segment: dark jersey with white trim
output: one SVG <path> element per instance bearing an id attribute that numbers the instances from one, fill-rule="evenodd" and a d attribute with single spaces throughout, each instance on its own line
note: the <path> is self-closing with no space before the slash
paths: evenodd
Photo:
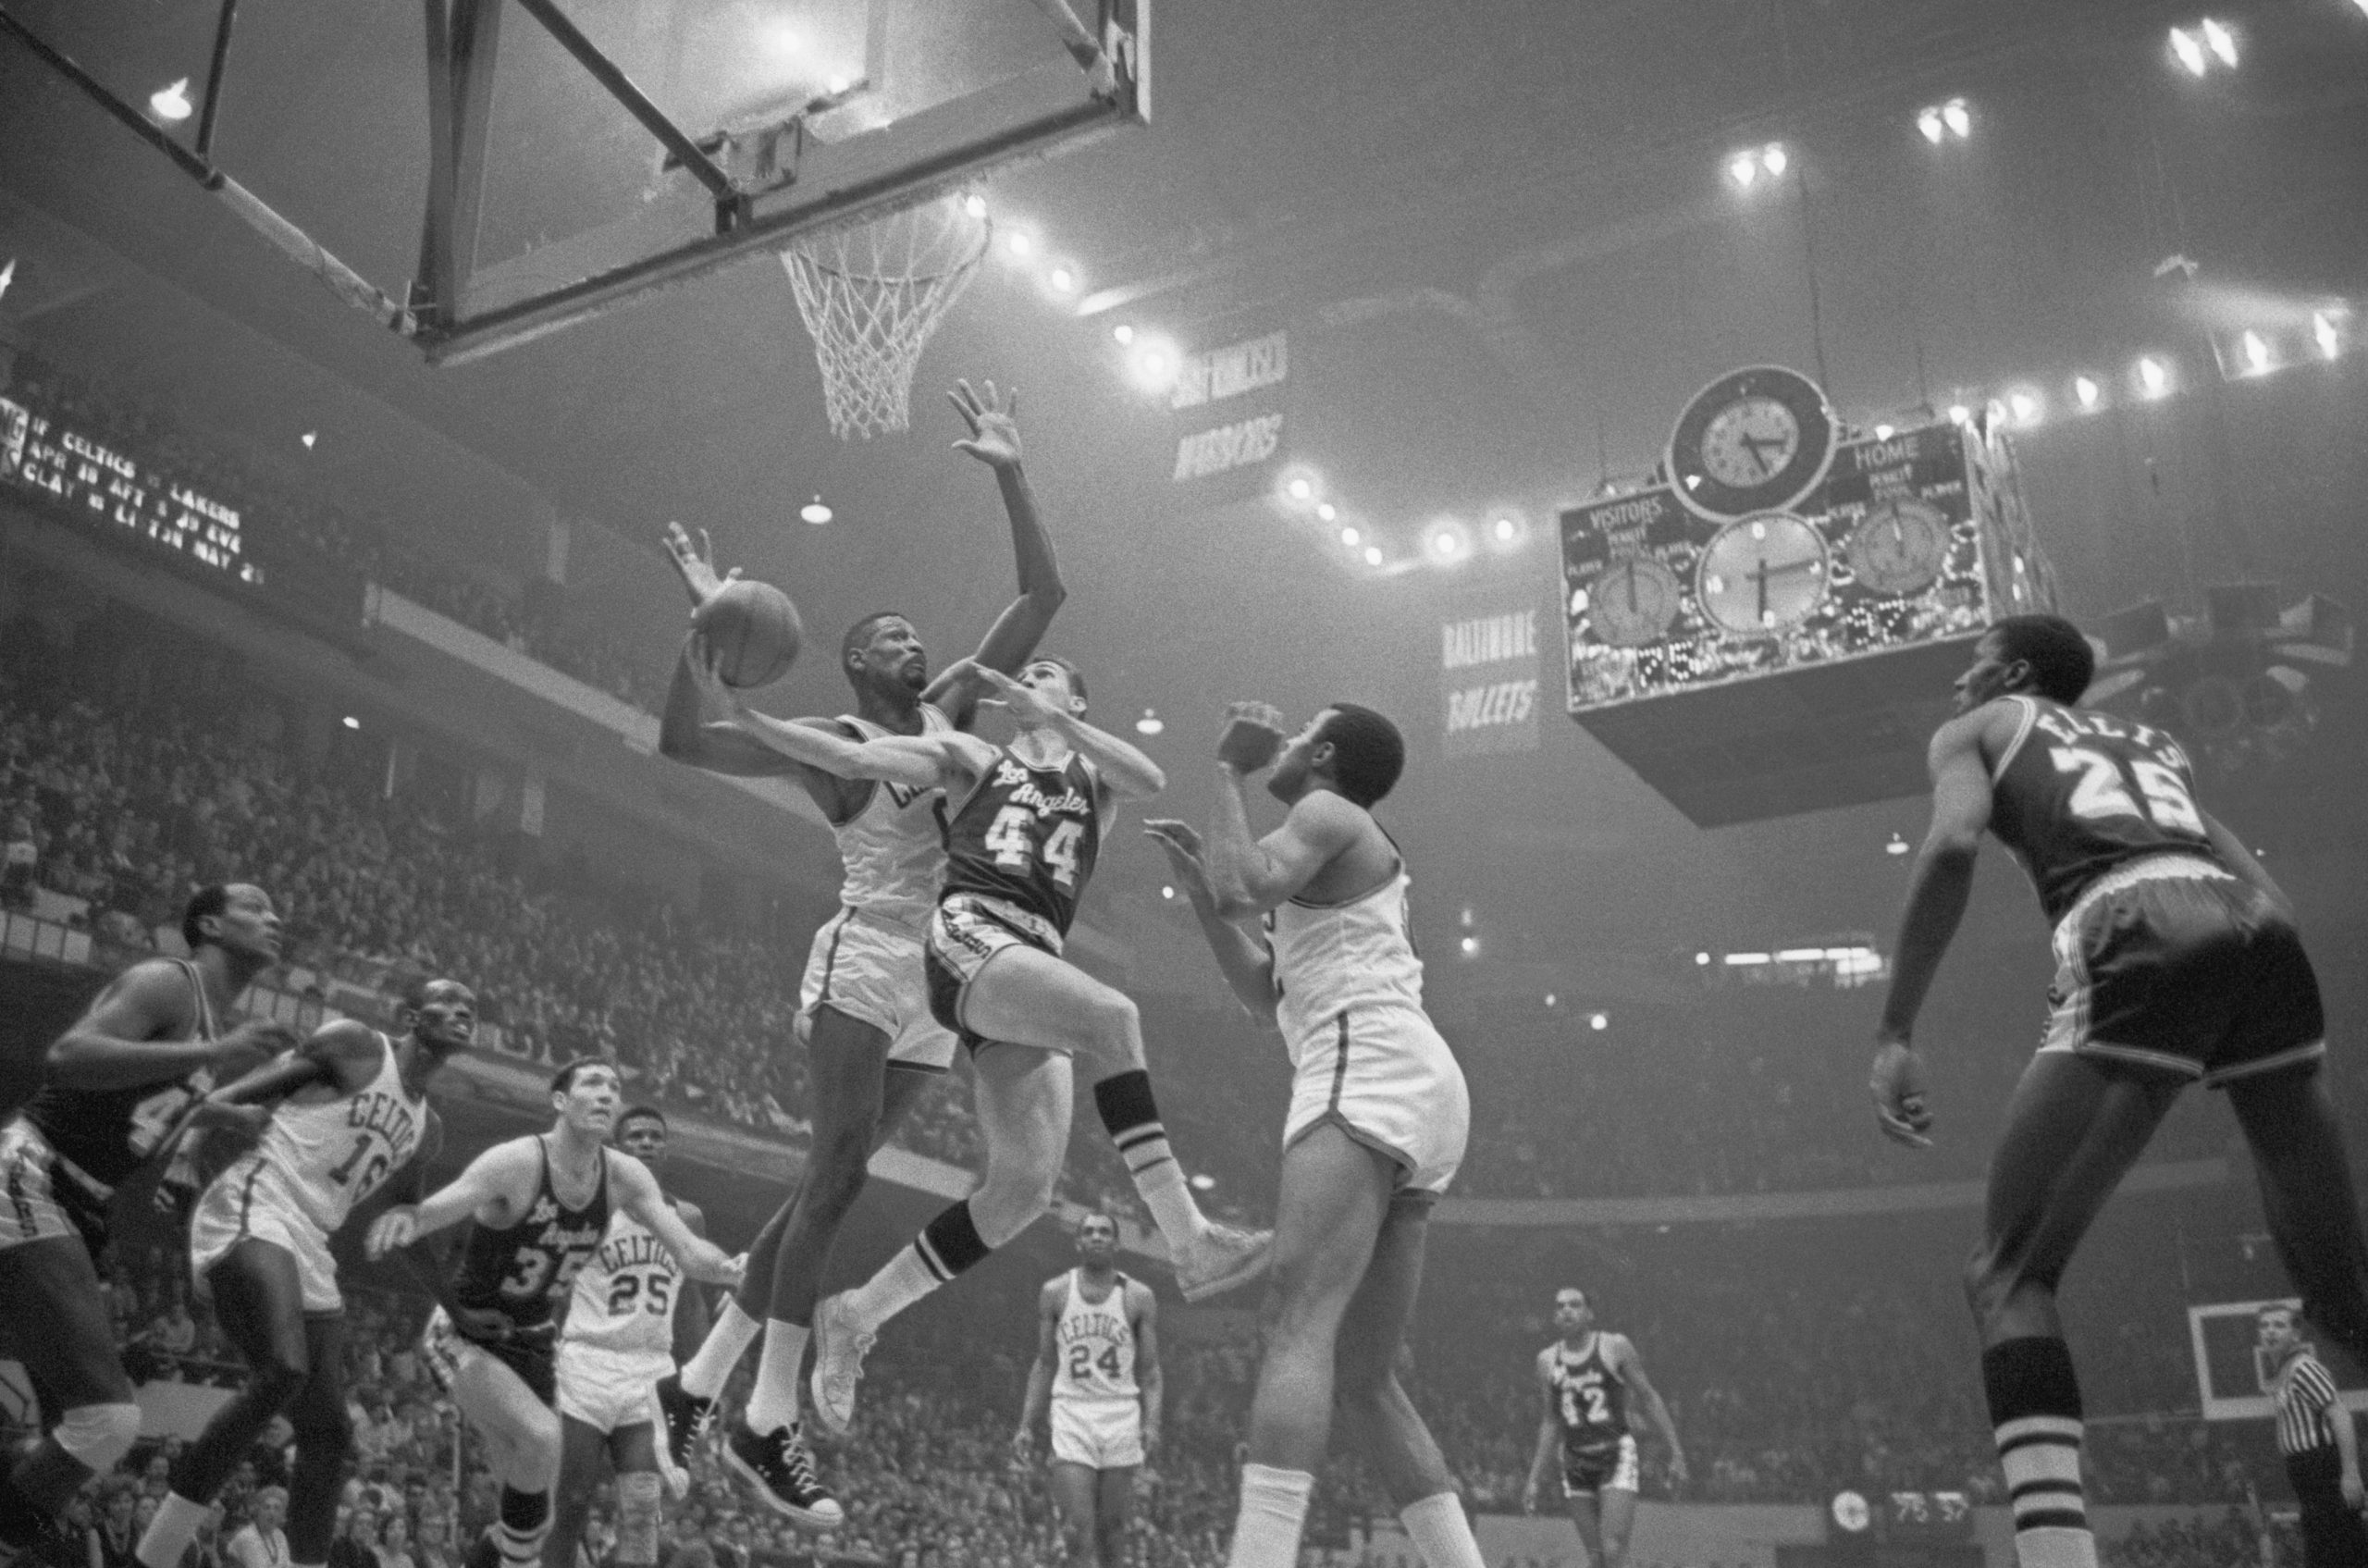
<path id="1" fill-rule="evenodd" d="M 1626 1405 L 1627 1387 L 1605 1353 L 1606 1336 L 1596 1331 L 1584 1350 L 1573 1353 L 1559 1341 L 1550 1348 L 1548 1376 L 1555 1393 L 1564 1457 L 1601 1452 L 1617 1445 L 1629 1432 Z"/>
<path id="2" fill-rule="evenodd" d="M 73 1088 L 45 1082 L 25 1105 L 21 1113 L 54 1151 L 92 1180 L 112 1188 L 128 1179 L 153 1154 L 187 1109 L 216 1086 L 211 1068 L 169 1071 L 139 1084 L 105 1089 Z M 173 959 L 192 986 L 195 1016 L 191 1031 L 180 1039 L 203 1042 L 217 1038 L 216 1021 L 197 965 L 189 959 Z"/>
<path id="3" fill-rule="evenodd" d="M 515 1224 L 498 1228 L 477 1224 L 468 1237 L 454 1291 L 462 1306 L 501 1310 L 518 1330 L 548 1328 L 573 1287 L 576 1274 L 598 1249 L 609 1229 L 609 1154 L 602 1151 L 599 1176 L 590 1199 L 581 1206 L 565 1205 L 554 1189 L 547 1138 L 536 1138 L 542 1170 L 534 1201 Z"/>
<path id="4" fill-rule="evenodd" d="M 947 825 L 947 870 L 943 895 L 973 894 L 1002 900 L 1040 917 L 1067 935 L 1094 868 L 1103 834 L 1100 780 L 1090 762 L 1073 752 L 1057 768 L 1033 768 L 1006 747 Z"/>
<path id="5" fill-rule="evenodd" d="M 2089 886 L 2111 870 L 2141 858 L 2173 852 L 2219 861 L 2194 798 L 2192 766 L 2178 743 L 2164 731 L 2131 720 L 2019 694 L 2006 698 L 2020 710 L 2017 734 L 1993 772 L 1991 831 L 2016 854 L 2034 884 L 2049 921 L 2059 921 Z"/>

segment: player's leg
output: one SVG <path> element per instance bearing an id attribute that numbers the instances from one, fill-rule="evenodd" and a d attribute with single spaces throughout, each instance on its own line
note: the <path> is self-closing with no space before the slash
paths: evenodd
<path id="1" fill-rule="evenodd" d="M 1395 1163 L 1351 1139 L 1337 1122 L 1318 1122 L 1291 1143 L 1284 1153 L 1271 1281 L 1263 1311 L 1264 1350 L 1251 1414 L 1240 1501 L 1228 1562 L 1231 1568 L 1292 1568 L 1315 1475 L 1322 1463 L 1330 1431 L 1339 1327 L 1373 1258 L 1397 1179 Z"/>
<path id="2" fill-rule="evenodd" d="M 1601 1515 L 1599 1506 L 1600 1492 L 1596 1490 L 1566 1490 L 1567 1510 L 1585 1555 L 1585 1568 L 1604 1568 L 1604 1544 Z"/>
<path id="3" fill-rule="evenodd" d="M 1129 1465 L 1105 1468 L 1095 1471 L 1094 1525 L 1099 1568 L 1122 1568 L 1127 1561 L 1127 1538 L 1132 1516 L 1138 1466 Z"/>
<path id="4" fill-rule="evenodd" d="M 39 1325 L 39 1333 L 18 1332 L 15 1348 L 40 1396 L 41 1409 L 55 1423 L 41 1441 L 15 1463 L 0 1491 L 0 1542 L 28 1547 L 92 1475 L 106 1474 L 129 1452 L 140 1432 L 140 1412 L 113 1337 L 95 1267 L 80 1235 L 56 1234 L 18 1241 L 0 1252 L 0 1317 L 14 1325 Z"/>
<path id="5" fill-rule="evenodd" d="M 1983 1349 L 1982 1380 L 2015 1516 L 2016 1550 L 2023 1568 L 2093 1568 L 2096 1560 L 2080 1486 L 2081 1403 L 2056 1307 L 2056 1283 L 2090 1223 L 2144 1147 L 2184 1083 L 2174 1075 L 2050 1049 L 2032 1058 L 2009 1105 L 2005 1129 L 1990 1167 L 1983 1241 L 1968 1267 L 1965 1282 Z"/>
<path id="6" fill-rule="evenodd" d="M 980 1184 L 968 1198 L 946 1208 L 861 1287 L 822 1301 L 816 1312 L 816 1360 L 812 1380 L 817 1414 L 832 1431 L 844 1431 L 849 1422 L 863 1358 L 882 1325 L 1023 1231 L 1048 1209 L 1068 1142 L 1073 1096 L 1070 1064 L 1065 1056 L 1017 1044 L 989 1041 L 974 1053 L 974 1110 L 986 1143 L 986 1167 Z"/>
<path id="7" fill-rule="evenodd" d="M 184 1451 L 171 1478 L 171 1489 L 142 1537 L 137 1552 L 144 1568 L 176 1568 L 219 1490 L 271 1419 L 284 1411 L 304 1387 L 313 1371 L 298 1260 L 291 1251 L 252 1236 L 232 1245 L 205 1273 L 220 1328 L 251 1369 L 246 1387 L 216 1413 L 198 1438 Z"/>
<path id="8" fill-rule="evenodd" d="M 1479 1568 L 1479 1552 L 1450 1473 L 1433 1437 L 1397 1377 L 1397 1365 L 1419 1294 L 1432 1194 L 1400 1191 L 1390 1199 L 1369 1264 L 1342 1316 L 1336 1354 L 1335 1409 L 1341 1426 L 1363 1443 L 1391 1501 L 1429 1568 Z"/>
<path id="9" fill-rule="evenodd" d="M 290 1474 L 285 1526 L 291 1565 L 326 1564 L 335 1532 L 344 1469 L 352 1437 L 343 1378 L 344 1317 L 338 1314 L 313 1314 L 304 1322 L 310 1371 L 306 1382 L 286 1410 L 294 1434 L 295 1456 Z"/>
<path id="10" fill-rule="evenodd" d="M 2363 1244 L 2353 1175 L 2340 1124 L 2315 1064 L 2236 1080 L 2228 1086 L 2229 1098 L 2254 1157 L 2265 1219 L 2290 1278 L 2303 1300 L 2304 1315 L 2362 1363 L 2368 1363 L 2368 1245 Z"/>
<path id="11" fill-rule="evenodd" d="M 1595 1568 L 1624 1568 L 1635 1516 L 1638 1494 L 1634 1485 L 1635 1475 L 1615 1476 L 1597 1492 L 1597 1506 L 1600 1513 L 1599 1542 L 1591 1548 L 1597 1558 Z"/>
<path id="12" fill-rule="evenodd" d="M 540 1556 L 545 1568 L 573 1568 L 600 1478 L 601 1461 L 610 1436 L 572 1413 L 561 1412 L 561 1459 L 558 1483 L 553 1495 L 550 1527 Z M 625 1561 L 625 1489 L 620 1470 L 618 1495 L 618 1561 Z M 651 1560 L 641 1558 L 633 1561 L 646 1563 Z"/>
<path id="13" fill-rule="evenodd" d="M 614 1562 L 620 1568 L 654 1568 L 660 1553 L 662 1488 L 655 1426 L 644 1422 L 610 1432 L 606 1449 L 617 1483 Z"/>
<path id="14" fill-rule="evenodd" d="M 1088 1464 L 1055 1458 L 1048 1465 L 1049 1487 L 1067 1553 L 1067 1562 L 1074 1568 L 1116 1568 L 1116 1559 L 1105 1560 L 1101 1556 L 1097 1525 L 1098 1472 Z"/>
<path id="15" fill-rule="evenodd" d="M 453 1403 L 480 1440 L 485 1462 L 500 1486 L 500 1516 L 493 1534 L 500 1558 L 506 1568 L 524 1568 L 538 1562 L 544 1538 L 551 1527 L 551 1489 L 557 1479 L 561 1445 L 561 1423 L 557 1413 L 520 1373 L 479 1345 L 455 1352 L 450 1387 Z"/>
<path id="16" fill-rule="evenodd" d="M 1139 1010 L 1129 998 L 1065 960 L 1026 944 L 1013 943 L 992 954 L 970 979 L 959 1001 L 961 1025 L 980 1037 L 1081 1056 L 1090 1074 L 1097 1110 L 1168 1247 L 1186 1297 L 1194 1300 L 1248 1282 L 1264 1270 L 1266 1249 L 1238 1231 L 1210 1224 L 1197 1205 L 1159 1117 L 1147 1068 Z"/>

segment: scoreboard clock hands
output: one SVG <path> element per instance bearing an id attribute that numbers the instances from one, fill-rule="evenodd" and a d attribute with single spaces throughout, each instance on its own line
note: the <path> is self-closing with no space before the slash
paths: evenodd
<path id="1" fill-rule="evenodd" d="M 1722 529 L 1703 550 L 1697 575 L 1697 596 L 1705 612 L 1722 630 L 1741 634 L 1767 634 L 1799 623 L 1822 604 L 1829 586 L 1828 553 L 1822 536 L 1805 519 L 1782 512 L 1744 519 Z"/>
<path id="2" fill-rule="evenodd" d="M 1919 592 L 1938 576 L 1947 558 L 1949 525 L 1942 512 L 1923 501 L 1907 498 L 1883 500 L 1856 526 L 1845 547 L 1845 555 L 1857 580 L 1873 592 L 1896 597 Z"/>
<path id="3" fill-rule="evenodd" d="M 1676 574 L 1658 560 L 1641 556 L 1624 556 L 1610 563 L 1596 580 L 1586 604 L 1596 634 L 1607 645 L 1638 648 L 1664 636 L 1682 608 L 1683 587 Z"/>
<path id="4" fill-rule="evenodd" d="M 1777 366 L 1755 366 L 1733 372 L 1706 386 L 1687 405 L 1672 432 L 1665 460 L 1676 499 L 1695 514 L 1711 522 L 1729 523 L 1755 512 L 1794 510 L 1823 482 L 1839 443 L 1839 426 L 1817 385 L 1799 373 Z"/>

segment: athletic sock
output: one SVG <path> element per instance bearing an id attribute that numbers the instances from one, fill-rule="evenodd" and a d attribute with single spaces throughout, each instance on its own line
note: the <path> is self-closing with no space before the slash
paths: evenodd
<path id="1" fill-rule="evenodd" d="M 1252 1463 L 1243 1466 L 1239 1511 L 1227 1568 L 1297 1568 L 1300 1540 L 1314 1479 L 1310 1473 L 1276 1468 Z"/>
<path id="2" fill-rule="evenodd" d="M 1184 1171 L 1174 1155 L 1158 1114 L 1148 1072 L 1136 1068 L 1097 1081 L 1092 1092 L 1103 1123 L 1121 1154 L 1174 1259 L 1180 1261 L 1184 1253 L 1208 1227 L 1190 1192 Z"/>
<path id="3" fill-rule="evenodd" d="M 761 1435 L 797 1423 L 799 1413 L 800 1367 L 811 1329 L 779 1319 L 768 1319 L 763 1327 L 763 1346 L 753 1387 L 744 1414 L 747 1428 Z"/>
<path id="4" fill-rule="evenodd" d="M 209 1505 L 192 1500 L 179 1493 L 168 1491 L 140 1539 L 135 1552 L 143 1568 L 177 1568 L 188 1548 L 193 1543 L 200 1527 L 210 1512 Z"/>
<path id="5" fill-rule="evenodd" d="M 550 1531 L 550 1497 L 548 1489 L 530 1492 L 517 1490 L 505 1485 L 500 1491 L 500 1518 L 495 1530 L 496 1545 L 503 1562 L 511 1568 L 532 1568 L 539 1562 L 543 1542 Z"/>
<path id="6" fill-rule="evenodd" d="M 1484 1561 L 1458 1494 L 1448 1490 L 1421 1500 L 1400 1510 L 1400 1519 L 1427 1568 L 1484 1568 Z"/>
<path id="7" fill-rule="evenodd" d="M 2062 1339 L 2034 1336 L 2008 1340 L 1986 1349 L 1981 1363 L 1983 1383 L 2013 1515 L 2016 1558 L 2022 1568 L 2097 1568 L 2094 1540 L 2087 1522 L 2080 1475 L 2081 1402 L 2071 1358 Z"/>
<path id="8" fill-rule="evenodd" d="M 762 1325 L 741 1308 L 736 1298 L 729 1298 L 696 1353 L 683 1366 L 679 1377 L 684 1391 L 697 1398 L 713 1399 L 721 1393 L 735 1364 L 759 1334 Z"/>
<path id="9" fill-rule="evenodd" d="M 992 1249 L 979 1234 L 967 1200 L 951 1205 L 935 1216 L 908 1247 L 901 1251 L 863 1285 L 850 1294 L 849 1304 L 857 1326 L 867 1332 L 875 1332 L 882 1325 L 989 1255 Z"/>

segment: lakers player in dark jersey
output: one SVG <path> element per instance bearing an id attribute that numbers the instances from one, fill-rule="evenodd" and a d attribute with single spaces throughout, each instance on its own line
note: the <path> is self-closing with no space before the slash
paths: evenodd
<path id="1" fill-rule="evenodd" d="M 1932 1120 L 1912 1031 L 1922 1002 L 1966 907 L 1983 833 L 2003 841 L 2028 870 L 2051 926 L 2058 967 L 2044 1042 L 2016 1088 L 1989 1176 L 1984 1238 L 1966 1278 L 1983 1351 L 1981 1370 L 2025 1568 L 2089 1568 L 2096 1561 L 2080 1485 L 2081 1401 L 2056 1304 L 2056 1283 L 2087 1228 L 2185 1084 L 2225 1088 L 2257 1165 L 2266 1221 L 2312 1318 L 2353 1354 L 2368 1360 L 2368 1266 L 2348 1154 L 2318 1068 L 2325 1048 L 2318 987 L 2286 895 L 2238 838 L 2197 805 L 2187 756 L 2164 731 L 2078 705 L 2093 674 L 2093 652 L 2074 625 L 2054 616 L 2015 616 L 1992 625 L 1957 685 L 1958 713 L 1931 741 L 1932 823 L 1914 866 L 1870 1080 L 1882 1131 L 1899 1142 L 1926 1147 Z"/>
<path id="2" fill-rule="evenodd" d="M 1671 1477 L 1682 1485 L 1688 1474 L 1683 1448 L 1667 1406 L 1646 1376 L 1641 1358 L 1626 1336 L 1598 1329 L 1585 1290 L 1567 1286 L 1557 1292 L 1553 1321 L 1560 1338 L 1538 1354 L 1536 1371 L 1543 1403 L 1535 1455 L 1523 1497 L 1524 1512 L 1535 1512 L 1545 1484 L 1558 1467 L 1569 1513 L 1595 1568 L 1624 1568 L 1640 1481 L 1639 1457 L 1627 1401 L 1631 1391 L 1669 1448 Z"/>
<path id="3" fill-rule="evenodd" d="M 561 1452 L 561 1421 L 553 1406 L 557 1315 L 579 1268 L 599 1248 L 612 1212 L 625 1212 L 658 1237 L 692 1279 L 737 1286 L 741 1266 L 684 1224 L 641 1162 L 606 1143 L 620 1105 L 618 1072 L 605 1061 L 583 1060 L 564 1066 L 550 1082 L 555 1122 L 549 1131 L 500 1142 L 479 1154 L 454 1180 L 416 1204 L 392 1208 L 369 1228 L 366 1249 L 373 1260 L 408 1247 L 467 1218 L 475 1221 L 457 1270 L 419 1270 L 439 1303 L 425 1336 L 426 1360 L 480 1442 L 501 1488 L 499 1522 L 492 1534 L 499 1558 L 508 1568 L 535 1564 L 550 1525 L 550 1500 Z"/>
<path id="4" fill-rule="evenodd" d="M 813 1384 L 818 1416 L 835 1432 L 847 1428 L 863 1356 L 883 1323 L 1022 1231 L 1048 1208 L 1067 1144 L 1072 1107 L 1071 1055 L 1094 1058 L 1096 1104 L 1166 1242 L 1187 1299 L 1199 1299 L 1257 1277 L 1270 1239 L 1212 1223 L 1199 1211 L 1160 1123 L 1145 1063 L 1140 1019 L 1132 1001 L 1061 957 L 1062 948 L 1106 832 L 1115 796 L 1148 796 L 1165 786 L 1163 772 L 1136 747 L 1083 722 L 1084 682 L 1066 661 L 1038 658 L 1015 680 L 981 666 L 978 673 L 1007 708 L 1018 732 L 1004 748 L 959 732 L 834 744 L 826 756 L 833 771 L 948 792 L 947 874 L 926 946 L 932 1008 L 973 1050 L 974 1104 L 988 1149 L 980 1189 L 946 1210 L 867 1283 L 817 1306 Z M 788 725 L 737 709 L 750 734 L 778 739 Z"/>
<path id="5" fill-rule="evenodd" d="M 686 645 L 660 725 L 662 754 L 715 773 L 786 778 L 805 789 L 832 826 L 845 864 L 841 911 L 817 932 L 807 965 L 797 1031 L 805 1045 L 811 1146 L 798 1186 L 753 1242 L 748 1278 L 680 1374 L 659 1383 L 672 1460 L 679 1466 L 734 1366 L 762 1328 L 757 1382 L 728 1448 L 734 1471 L 757 1477 L 767 1505 L 803 1525 L 828 1525 L 840 1510 L 817 1477 L 799 1427 L 799 1376 L 820 1277 L 838 1229 L 866 1183 L 869 1159 L 956 1052 L 953 1038 L 930 1017 L 919 951 L 944 869 L 936 795 L 831 771 L 810 755 L 761 744 L 732 723 L 703 722 L 717 710 L 697 644 Z M 840 668 L 855 690 L 856 712 L 840 719 L 800 719 L 782 734 L 794 742 L 802 732 L 855 739 L 969 727 L 980 687 L 964 660 L 933 676 L 915 625 L 902 614 L 877 612 L 855 622 L 840 646 Z M 971 660 L 1009 673 L 1031 656 L 1067 593 L 1024 470 L 1015 391 L 1003 398 L 989 381 L 980 396 L 962 382 L 949 395 L 969 435 L 954 447 L 992 470 L 1008 516 L 1020 590 L 990 628 Z M 697 610 L 724 586 L 706 550 L 673 525 L 666 542 Z"/>
<path id="6" fill-rule="evenodd" d="M 128 1452 L 140 1433 L 140 1412 L 114 1340 L 95 1266 L 106 1244 L 106 1211 L 115 1189 L 146 1168 L 216 1081 L 236 1077 L 294 1042 L 292 1032 L 274 1021 L 232 1022 L 237 999 L 278 957 L 280 921 L 266 893 L 250 884 L 203 888 L 186 903 L 181 927 L 190 957 L 144 959 L 118 974 L 41 1057 L 42 1087 L 0 1127 L 0 1318 L 23 1329 L 11 1337 L 51 1429 L 0 1481 L 0 1545 L 26 1548 L 93 1474 L 105 1474 Z"/>

